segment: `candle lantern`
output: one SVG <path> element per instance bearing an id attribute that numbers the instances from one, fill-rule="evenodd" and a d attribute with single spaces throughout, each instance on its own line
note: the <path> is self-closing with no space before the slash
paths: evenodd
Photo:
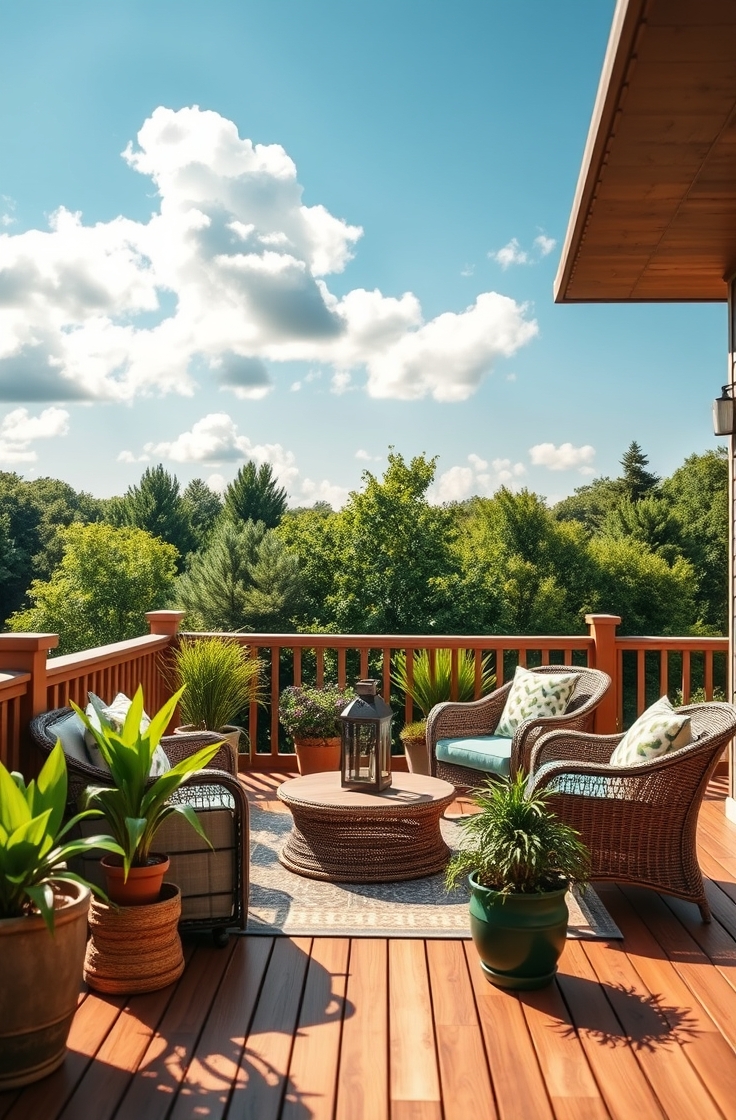
<path id="1" fill-rule="evenodd" d="M 344 789 L 378 793 L 391 785 L 391 725 L 393 714 L 391 708 L 377 692 L 378 680 L 361 680 L 354 685 L 357 696 L 341 714 L 341 784 Z"/>

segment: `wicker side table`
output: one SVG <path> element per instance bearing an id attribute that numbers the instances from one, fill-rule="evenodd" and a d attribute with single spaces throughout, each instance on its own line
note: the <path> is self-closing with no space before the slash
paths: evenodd
<path id="1" fill-rule="evenodd" d="M 279 786 L 278 795 L 291 811 L 295 823 L 279 857 L 282 864 L 293 872 L 311 878 L 339 882 L 387 882 L 424 877 L 443 870 L 451 853 L 441 835 L 439 824 L 442 813 L 455 797 L 455 786 L 442 780 L 415 774 L 393 774 L 393 786 L 379 794 L 353 792 L 341 789 L 339 772 L 302 776 Z"/>

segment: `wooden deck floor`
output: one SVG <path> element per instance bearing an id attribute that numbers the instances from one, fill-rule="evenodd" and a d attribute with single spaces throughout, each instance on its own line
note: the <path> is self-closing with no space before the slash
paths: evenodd
<path id="1" fill-rule="evenodd" d="M 237 937 L 222 951 L 205 942 L 187 945 L 188 966 L 178 985 L 157 993 L 125 999 L 83 994 L 71 1033 L 69 1054 L 62 1070 L 20 1093 L 0 1094 L 0 1120 L 211 1120 L 240 1117 L 256 1120 L 469 1120 L 627 1120 L 736 1118 L 736 828 L 723 817 L 723 786 L 715 784 L 701 815 L 701 858 L 715 919 L 703 927 L 695 907 L 639 890 L 600 885 L 600 893 L 625 935 L 624 942 L 567 942 L 557 983 L 542 992 L 516 995 L 497 991 L 482 978 L 471 943 L 456 941 Z M 252 798 L 273 809 L 276 777 L 261 775 L 248 780 Z"/>

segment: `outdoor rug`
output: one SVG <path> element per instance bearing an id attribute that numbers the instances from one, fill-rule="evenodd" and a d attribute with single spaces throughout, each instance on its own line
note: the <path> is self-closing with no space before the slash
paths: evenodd
<path id="1" fill-rule="evenodd" d="M 391 883 L 366 884 L 332 883 L 308 879 L 290 872 L 278 862 L 278 853 L 292 825 L 291 814 L 263 810 L 251 805 L 251 871 L 248 934 L 307 936 L 470 938 L 467 888 L 463 887 L 447 894 L 442 874 L 421 879 Z M 582 894 L 569 891 L 567 899 L 570 912 L 569 937 L 585 939 L 621 939 L 622 934 L 591 887 Z M 440 826 L 450 849 L 458 848 L 461 831 L 456 823 L 443 820 Z"/>

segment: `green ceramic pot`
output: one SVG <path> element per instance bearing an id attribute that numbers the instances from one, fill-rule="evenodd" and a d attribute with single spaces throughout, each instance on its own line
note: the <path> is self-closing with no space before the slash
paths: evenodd
<path id="1" fill-rule="evenodd" d="M 568 909 L 565 899 L 567 885 L 555 891 L 530 894 L 504 894 L 480 885 L 472 872 L 469 878 L 471 888 L 470 923 L 473 940 L 481 960 L 481 966 L 488 980 L 499 987 L 528 990 L 545 986 L 551 982 L 557 970 L 557 962 L 565 944 L 568 920 Z"/>

